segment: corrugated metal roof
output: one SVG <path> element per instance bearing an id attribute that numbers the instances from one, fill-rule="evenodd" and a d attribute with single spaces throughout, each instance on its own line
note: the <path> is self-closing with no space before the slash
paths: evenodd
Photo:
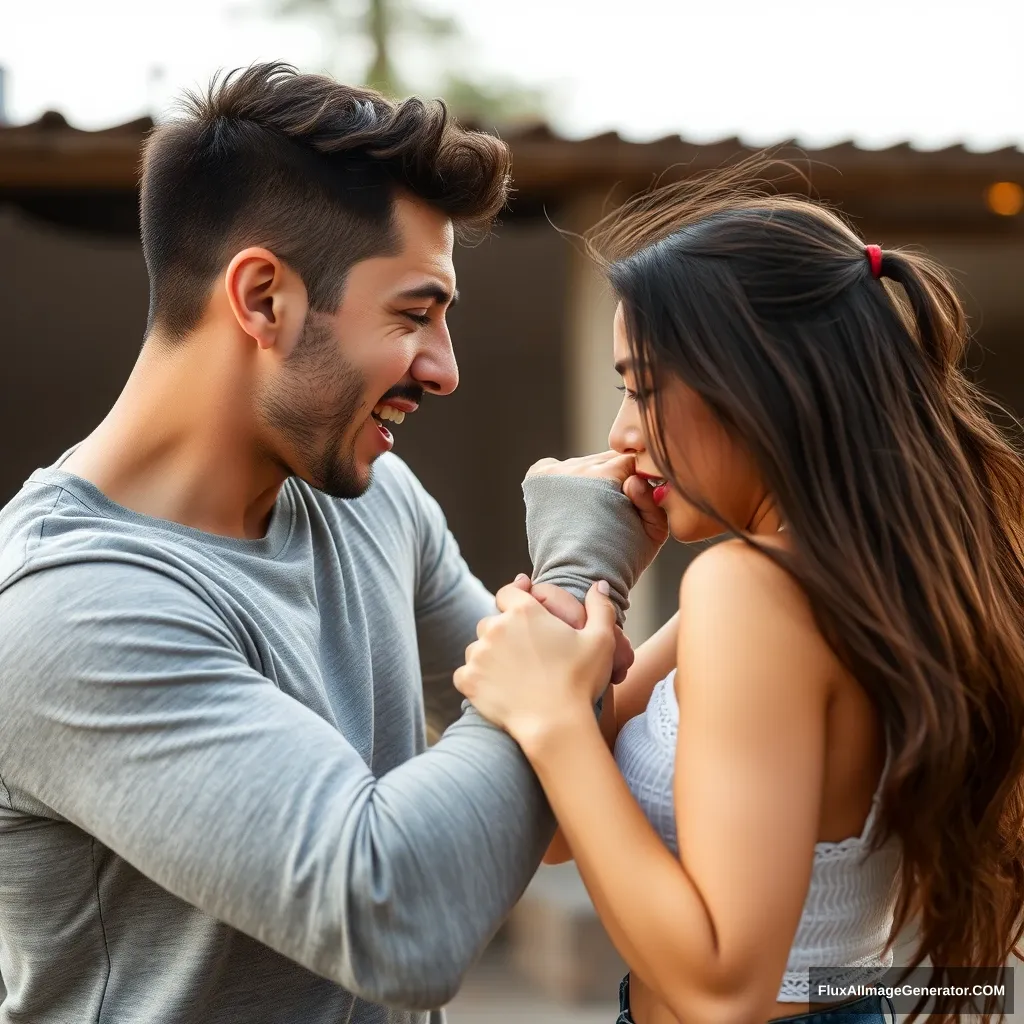
<path id="1" fill-rule="evenodd" d="M 986 156 L 998 154 L 1012 154 L 1024 159 L 1024 150 L 1014 146 L 986 149 L 973 149 L 960 143 L 938 148 L 922 147 L 908 140 L 885 147 L 863 146 L 851 138 L 826 147 L 810 146 L 795 138 L 786 139 L 764 145 L 755 145 L 737 136 L 725 137 L 708 142 L 695 142 L 677 134 L 671 134 L 647 141 L 626 140 L 620 133 L 614 131 L 577 139 L 561 136 L 546 124 L 536 124 L 501 135 L 511 141 L 558 143 L 584 146 L 593 145 L 620 145 L 633 147 L 680 146 L 704 150 L 727 150 L 748 149 L 752 151 L 775 148 L 779 146 L 796 148 L 819 154 L 831 153 L 844 154 L 853 152 L 867 154 L 911 154 L 927 156 L 945 153 L 963 153 L 970 157 Z"/>
<path id="2" fill-rule="evenodd" d="M 982 150 L 971 149 L 960 143 L 937 149 L 922 148 L 907 140 L 882 148 L 865 147 L 851 139 L 825 147 L 808 146 L 793 138 L 766 145 L 754 145 L 736 136 L 698 143 L 677 135 L 669 135 L 647 141 L 626 140 L 616 131 L 580 138 L 569 138 L 559 134 L 548 124 L 536 124 L 501 131 L 500 136 L 515 147 L 534 146 L 569 148 L 580 152 L 618 150 L 671 153 L 677 157 L 727 155 L 739 152 L 782 149 L 805 152 L 815 160 L 841 159 L 845 163 L 850 160 L 871 162 L 886 161 L 929 163 L 954 161 L 971 164 L 999 159 L 1024 162 L 1024 150 L 1014 146 Z M 20 125 L 0 125 L 0 147 L 61 137 L 93 142 L 99 147 L 109 142 L 138 141 L 154 126 L 154 120 L 148 116 L 98 130 L 76 128 L 60 112 L 48 111 L 35 121 Z"/>
<path id="3" fill-rule="evenodd" d="M 61 113 L 54 111 L 46 111 L 35 121 L 20 125 L 0 124 L 0 140 L 27 139 L 50 133 L 69 133 L 98 139 L 115 138 L 121 136 L 138 137 L 153 128 L 154 120 L 148 116 L 99 130 L 80 129 L 71 125 Z"/>
<path id="4" fill-rule="evenodd" d="M 772 150 L 789 154 L 802 153 L 815 164 L 831 164 L 850 171 L 884 166 L 893 170 L 914 171 L 927 169 L 933 171 L 975 170 L 980 167 L 1015 169 L 1017 175 L 1024 173 L 1024 151 L 1014 146 L 988 150 L 973 150 L 960 143 L 937 149 L 925 149 L 906 141 L 882 148 L 868 148 L 850 140 L 819 148 L 808 146 L 793 138 L 766 145 L 755 145 L 735 136 L 698 144 L 679 135 L 671 135 L 645 142 L 627 140 L 615 131 L 581 139 L 565 139 L 546 125 L 539 125 L 528 129 L 503 135 L 513 148 L 517 156 L 534 147 L 571 152 L 580 160 L 600 154 L 603 160 L 619 154 L 630 159 L 662 164 L 695 162 L 700 165 L 716 166 L 739 153 Z"/>
<path id="5" fill-rule="evenodd" d="M 960 144 L 930 151 L 905 142 L 876 150 L 848 141 L 817 149 L 786 140 L 772 147 L 754 146 L 737 137 L 699 144 L 676 135 L 645 142 L 630 141 L 613 132 L 580 139 L 566 138 L 544 123 L 500 132 L 513 149 L 514 213 L 554 201 L 607 191 L 609 187 L 643 188 L 666 171 L 683 175 L 720 166 L 744 154 L 768 149 L 795 162 L 811 179 L 815 193 L 877 223 L 905 225 L 914 229 L 1024 233 L 1024 216 L 998 217 L 986 205 L 986 189 L 995 182 L 1014 181 L 1024 186 L 1024 151 L 1014 146 L 979 152 Z M 154 122 L 148 117 L 96 131 L 77 129 L 58 113 L 49 112 L 30 124 L 0 127 L 0 188 L 17 191 L 121 190 L 134 188 L 138 182 L 140 145 Z"/>

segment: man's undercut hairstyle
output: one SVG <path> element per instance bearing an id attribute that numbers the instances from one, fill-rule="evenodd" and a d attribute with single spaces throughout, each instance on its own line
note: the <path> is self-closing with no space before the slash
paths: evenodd
<path id="1" fill-rule="evenodd" d="M 205 94 L 187 94 L 181 116 L 157 127 L 146 142 L 143 159 L 140 216 L 143 249 L 150 280 L 150 304 L 147 334 L 156 326 L 166 340 L 180 340 L 200 324 L 215 278 L 235 253 L 251 245 L 270 249 L 303 279 L 312 310 L 332 313 L 339 305 L 347 269 L 360 260 L 397 252 L 400 242 L 392 222 L 395 195 L 407 192 L 452 218 L 460 238 L 483 236 L 507 200 L 511 156 L 506 145 L 493 136 L 465 130 L 451 118 L 443 102 L 413 98 L 394 103 L 373 90 L 342 85 L 325 76 L 301 74 L 288 65 L 270 62 L 215 78 Z"/>

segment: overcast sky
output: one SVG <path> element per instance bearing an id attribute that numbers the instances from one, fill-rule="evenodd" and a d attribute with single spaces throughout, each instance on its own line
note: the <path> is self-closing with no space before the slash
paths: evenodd
<path id="1" fill-rule="evenodd" d="M 422 6 L 457 15 L 468 36 L 462 57 L 468 67 L 549 89 L 554 127 L 574 137 L 613 129 L 639 141 L 678 132 L 698 142 L 735 134 L 757 144 L 793 138 L 814 146 L 848 138 L 875 147 L 908 139 L 928 149 L 961 141 L 977 149 L 1024 143 L 1024 0 L 878 0 L 853 4 L 842 0 L 546 0 L 420 0 Z M 322 40 L 314 28 L 259 15 L 273 0 L 0 0 L 0 64 L 7 69 L 6 106 L 9 121 L 33 120 L 45 109 L 58 109 L 79 127 L 105 127 L 165 107 L 176 92 L 206 81 L 215 70 L 273 57 L 316 71 L 323 60 Z M 418 58 L 413 50 L 398 54 L 400 64 L 415 72 Z M 356 69 L 362 56 L 354 50 L 346 57 Z"/>

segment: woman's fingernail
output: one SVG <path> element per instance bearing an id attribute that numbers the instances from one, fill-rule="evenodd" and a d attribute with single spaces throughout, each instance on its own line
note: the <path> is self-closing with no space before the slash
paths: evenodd
<path id="1" fill-rule="evenodd" d="M 609 584 L 604 580 L 600 580 L 597 585 L 598 591 L 604 595 L 608 595 L 610 592 Z"/>

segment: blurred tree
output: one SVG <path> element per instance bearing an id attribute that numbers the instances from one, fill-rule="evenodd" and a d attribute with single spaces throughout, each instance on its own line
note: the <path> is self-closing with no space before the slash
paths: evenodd
<path id="1" fill-rule="evenodd" d="M 366 84 L 390 96 L 439 91 L 458 118 L 485 126 L 543 119 L 545 112 L 545 95 L 542 90 L 528 88 L 506 79 L 480 80 L 468 72 L 450 70 L 456 51 L 466 38 L 457 21 L 451 16 L 425 11 L 412 0 L 275 0 L 272 10 L 276 15 L 312 20 L 322 25 L 327 46 L 328 71 L 336 72 L 342 62 L 342 52 L 347 42 L 357 39 L 369 46 L 370 56 L 364 78 Z M 395 48 L 411 45 L 425 46 L 446 67 L 435 81 L 408 81 L 395 70 L 394 57 Z"/>
<path id="2" fill-rule="evenodd" d="M 545 120 L 547 110 L 547 96 L 542 89 L 529 88 L 506 79 L 491 78 L 487 81 L 481 81 L 452 72 L 447 72 L 442 79 L 441 93 L 451 108 L 461 120 L 486 127 Z"/>

